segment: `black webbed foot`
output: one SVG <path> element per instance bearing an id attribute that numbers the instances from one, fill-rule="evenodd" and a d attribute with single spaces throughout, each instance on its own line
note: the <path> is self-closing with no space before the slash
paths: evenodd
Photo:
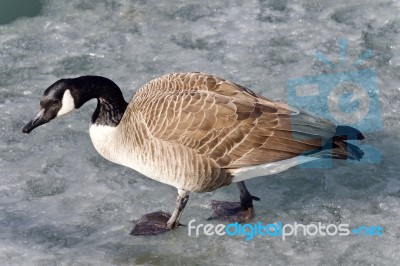
<path id="1" fill-rule="evenodd" d="M 131 221 L 135 224 L 133 229 L 130 234 L 133 235 L 143 235 L 148 236 L 161 234 L 169 231 L 181 225 L 179 222 L 183 209 L 184 209 L 189 198 L 189 192 L 182 190 L 178 190 L 178 194 L 176 200 L 176 205 L 174 211 L 172 215 L 168 213 L 163 211 L 159 211 L 147 214 L 142 217 L 138 220 Z"/>
<path id="2" fill-rule="evenodd" d="M 222 220 L 231 222 L 248 223 L 251 219 L 255 217 L 255 214 L 253 205 L 253 201 L 260 201 L 259 197 L 252 196 L 247 189 L 243 181 L 237 183 L 240 193 L 240 203 L 238 202 L 211 201 L 211 207 L 213 210 L 213 215 L 207 220 Z"/>
<path id="3" fill-rule="evenodd" d="M 248 223 L 251 219 L 255 217 L 255 214 L 253 206 L 244 208 L 240 202 L 233 202 L 215 201 L 211 201 L 211 207 L 213 211 L 212 216 L 207 220 L 221 220 L 231 222 Z"/>
<path id="4" fill-rule="evenodd" d="M 136 236 L 141 235 L 146 236 L 157 235 L 165 233 L 171 230 L 167 228 L 167 223 L 170 218 L 171 218 L 171 214 L 168 213 L 163 211 L 156 211 L 158 212 L 154 212 L 147 214 L 146 214 L 139 219 L 140 220 L 135 220 L 131 221 L 135 224 L 130 234 Z"/>

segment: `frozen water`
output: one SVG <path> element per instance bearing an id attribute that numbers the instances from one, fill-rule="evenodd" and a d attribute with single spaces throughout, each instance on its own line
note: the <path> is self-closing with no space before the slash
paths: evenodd
<path id="1" fill-rule="evenodd" d="M 396 265 L 400 256 L 400 210 L 399 121 L 400 103 L 399 2 L 395 0 L 370 1 L 276 1 L 211 1 L 93 0 L 48 1 L 36 1 L 36 15 L 22 11 L 6 21 L 0 19 L 0 107 L 1 111 L 0 170 L 0 265 L 111 265 L 128 264 L 217 265 L 238 264 L 242 265 L 291 264 L 314 265 L 329 264 Z M 151 211 L 173 209 L 175 189 L 146 178 L 131 170 L 108 162 L 95 152 L 88 135 L 88 125 L 95 103 L 89 103 L 73 114 L 39 128 L 29 135 L 22 135 L 21 128 L 37 110 L 39 99 L 44 89 L 59 78 L 93 74 L 109 77 L 121 87 L 127 99 L 145 82 L 162 74 L 179 71 L 203 71 L 230 79 L 272 99 L 286 100 L 285 83 L 288 78 L 325 73 L 330 69 L 314 58 L 318 50 L 332 62 L 340 63 L 340 52 L 336 42 L 342 37 L 348 40 L 347 63 L 353 64 L 362 52 L 369 48 L 375 55 L 361 66 L 376 68 L 383 123 L 382 131 L 366 134 L 368 143 L 381 151 L 383 160 L 378 164 L 361 164 L 335 163 L 333 169 L 313 169 L 295 168 L 280 174 L 248 181 L 249 190 L 263 200 L 256 204 L 257 218 L 266 223 L 281 221 L 285 223 L 348 223 L 353 226 L 380 224 L 384 229 L 384 236 L 310 237 L 298 236 L 284 240 L 268 237 L 247 241 L 239 237 L 189 237 L 185 226 L 159 237 L 132 237 L 128 234 L 132 226 L 129 221 Z M 239 197 L 235 185 L 210 193 L 192 195 L 182 218 L 183 224 L 192 219 L 204 223 L 211 213 L 207 203 L 212 199 L 236 201 Z M 3 10 L 6 1 L 0 1 Z"/>

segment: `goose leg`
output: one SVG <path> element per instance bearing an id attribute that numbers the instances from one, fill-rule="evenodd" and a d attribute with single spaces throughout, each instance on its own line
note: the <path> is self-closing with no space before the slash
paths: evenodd
<path id="1" fill-rule="evenodd" d="M 176 201 L 176 205 L 173 213 L 167 223 L 167 228 L 170 229 L 174 228 L 179 226 L 179 220 L 182 214 L 183 210 L 184 209 L 189 198 L 189 192 L 182 190 L 178 190 L 177 198 Z"/>
<path id="2" fill-rule="evenodd" d="M 138 220 L 131 221 L 135 224 L 133 229 L 130 234 L 133 235 L 156 235 L 164 233 L 179 226 L 180 225 L 179 220 L 189 198 L 189 192 L 182 190 L 178 190 L 178 194 L 176 200 L 176 205 L 174 211 L 172 215 L 166 212 L 162 211 L 158 211 L 144 215 Z"/>
<path id="3" fill-rule="evenodd" d="M 213 219 L 226 220 L 232 222 L 237 221 L 241 223 L 245 223 L 249 221 L 255 217 L 254 209 L 253 204 L 253 200 L 257 201 L 261 200 L 258 197 L 252 196 L 245 185 L 244 181 L 236 183 L 238 188 L 240 192 L 240 202 L 234 202 L 212 201 L 211 206 L 213 210 L 213 215 L 209 219 Z"/>
<path id="4" fill-rule="evenodd" d="M 251 195 L 247 189 L 246 185 L 245 185 L 244 181 L 242 181 L 236 183 L 238 188 L 240 192 L 240 196 L 241 204 L 242 209 L 246 210 L 250 210 L 250 209 L 254 212 L 253 204 L 253 200 L 258 201 L 260 201 L 260 198 L 256 197 Z"/>
<path id="5" fill-rule="evenodd" d="M 236 183 L 240 192 L 240 202 L 243 213 L 243 220 L 247 221 L 255 217 L 255 214 L 253 204 L 253 200 L 258 201 L 260 201 L 260 198 L 251 195 L 247 189 L 246 184 L 245 186 L 244 180 L 240 182 Z"/>

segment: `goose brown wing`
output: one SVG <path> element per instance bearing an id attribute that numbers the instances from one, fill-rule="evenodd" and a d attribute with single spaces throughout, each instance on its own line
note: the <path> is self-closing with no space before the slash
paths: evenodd
<path id="1" fill-rule="evenodd" d="M 222 79 L 199 73 L 188 73 L 186 74 L 175 74 L 162 77 L 149 83 L 140 89 L 133 99 L 137 110 L 141 113 L 150 133 L 156 138 L 171 142 L 178 143 L 205 155 L 214 160 L 223 168 L 237 168 L 282 160 L 296 156 L 306 151 L 317 149 L 335 133 L 335 125 L 281 103 L 274 103 L 241 86 Z"/>

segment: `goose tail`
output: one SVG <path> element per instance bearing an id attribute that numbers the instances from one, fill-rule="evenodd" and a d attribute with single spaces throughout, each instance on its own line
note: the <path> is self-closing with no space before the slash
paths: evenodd
<path id="1" fill-rule="evenodd" d="M 355 160 L 359 160 L 363 158 L 364 152 L 357 146 L 348 142 L 354 140 L 361 140 L 365 139 L 364 135 L 358 130 L 352 127 L 348 126 L 337 126 L 336 129 L 335 135 L 328 140 L 322 147 L 317 150 L 311 151 L 303 155 L 321 158 L 329 158 L 347 160 L 345 159 Z"/>

